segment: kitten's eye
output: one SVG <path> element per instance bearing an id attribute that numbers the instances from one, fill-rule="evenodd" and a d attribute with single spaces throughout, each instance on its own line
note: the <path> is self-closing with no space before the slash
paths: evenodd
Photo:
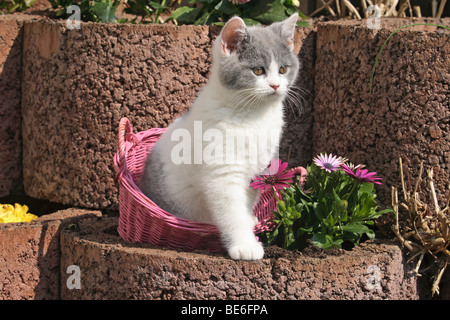
<path id="1" fill-rule="evenodd" d="M 253 71 L 255 75 L 259 76 L 265 73 L 265 71 L 263 67 L 257 67 L 253 68 Z"/>
<path id="2" fill-rule="evenodd" d="M 280 75 L 281 74 L 285 74 L 287 71 L 287 66 L 281 66 L 279 70 Z"/>

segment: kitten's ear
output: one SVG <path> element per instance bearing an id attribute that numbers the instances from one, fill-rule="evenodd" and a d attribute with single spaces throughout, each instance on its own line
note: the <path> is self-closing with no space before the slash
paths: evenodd
<path id="1" fill-rule="evenodd" d="M 244 21 L 238 17 L 234 17 L 228 21 L 222 30 L 220 35 L 221 39 L 220 41 L 221 47 L 221 53 L 225 55 L 225 56 L 229 56 L 234 50 L 236 50 L 239 44 L 245 36 L 246 31 L 246 27 Z"/>
<path id="2" fill-rule="evenodd" d="M 288 47 L 293 51 L 294 49 L 294 37 L 296 25 L 297 22 L 299 17 L 298 13 L 295 13 L 285 20 L 281 22 L 273 24 L 274 27 L 278 29 L 280 33 L 282 38 L 285 42 Z"/>

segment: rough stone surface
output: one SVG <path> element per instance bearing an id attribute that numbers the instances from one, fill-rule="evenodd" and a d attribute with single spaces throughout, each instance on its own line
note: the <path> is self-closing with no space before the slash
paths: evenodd
<path id="1" fill-rule="evenodd" d="M 206 82 L 210 67 L 212 39 L 218 34 L 217 29 L 200 26 L 142 25 L 81 23 L 81 30 L 67 30 L 64 22 L 52 21 L 26 23 L 24 30 L 24 44 L 23 81 L 27 91 L 23 93 L 24 177 L 25 191 L 32 196 L 66 204 L 103 208 L 117 205 L 117 188 L 112 159 L 117 149 L 117 129 L 120 118 L 126 116 L 131 120 L 135 132 L 155 127 L 166 127 L 176 117 L 189 108 L 198 91 Z M 287 137 L 280 154 L 287 160 L 289 143 L 293 143 L 290 161 L 292 165 L 309 161 L 312 147 L 311 140 L 313 73 L 313 62 L 314 36 L 311 30 L 299 30 L 296 37 L 301 40 L 306 39 L 306 46 L 297 45 L 304 62 L 298 86 L 311 93 L 303 93 L 297 100 L 304 100 L 304 112 L 300 115 L 295 106 L 291 107 L 288 122 L 293 126 L 285 132 Z"/>
<path id="2" fill-rule="evenodd" d="M 381 19 L 381 30 L 369 30 L 364 22 L 351 21 L 335 23 L 323 23 L 318 25 L 316 56 L 316 67 L 313 140 L 315 154 L 325 151 L 347 157 L 354 163 L 365 163 L 370 170 L 379 172 L 384 179 L 384 185 L 380 188 L 379 197 L 382 203 L 390 206 L 390 186 L 400 186 L 398 158 L 402 157 L 408 168 L 412 169 L 414 180 L 418 173 L 420 161 L 424 161 L 425 168 L 434 167 L 435 184 L 440 199 L 444 205 L 445 189 L 450 177 L 450 31 L 430 26 L 418 26 L 411 29 L 406 28 L 392 36 L 382 52 L 377 65 L 373 85 L 373 93 L 369 92 L 370 77 L 375 58 L 383 43 L 393 30 L 402 25 L 417 22 L 425 22 L 450 26 L 450 18 L 412 21 L 404 19 Z M 426 192 L 421 198 L 430 200 L 430 193 Z M 427 190 L 425 178 L 422 190 Z"/>
<path id="3" fill-rule="evenodd" d="M 295 42 L 297 46 L 295 50 L 298 54 L 298 58 L 300 63 L 299 75 L 292 91 L 293 95 L 285 104 L 285 120 L 286 122 L 280 144 L 280 158 L 284 161 L 288 161 L 290 167 L 305 166 L 311 162 L 313 145 L 312 137 L 313 119 L 314 86 L 315 78 L 315 57 L 316 35 L 316 26 L 309 28 L 297 28 Z"/>
<path id="4" fill-rule="evenodd" d="M 33 17 L 21 15 L 2 15 L 0 18 L 0 117 L 1 121 L 0 132 L 0 166 L 0 196 L 5 196 L 9 194 L 20 185 L 21 171 L 21 100 L 22 48 L 22 29 L 24 21 L 33 19 Z"/>
<path id="5" fill-rule="evenodd" d="M 83 23 L 80 30 L 67 30 L 64 22 L 42 21 L 24 25 L 24 65 L 23 82 L 30 89 L 23 95 L 24 175 L 25 192 L 37 198 L 43 198 L 57 202 L 97 208 L 110 206 L 117 202 L 117 189 L 114 169 L 112 163 L 113 156 L 117 149 L 117 129 L 120 118 L 124 116 L 130 117 L 136 132 L 154 127 L 165 127 L 177 115 L 187 109 L 191 98 L 206 80 L 209 40 L 207 28 L 127 25 Z"/>
<path id="6" fill-rule="evenodd" d="M 61 231 L 70 224 L 88 217 L 101 216 L 100 212 L 76 209 L 68 209 L 40 217 L 29 223 L 16 223 L 0 224 L 0 300 L 33 299 L 60 299 L 60 245 L 59 236 Z"/>
<path id="7" fill-rule="evenodd" d="M 331 255 L 324 254 L 320 255 L 271 250 L 265 249 L 267 258 L 253 262 L 234 261 L 223 255 L 215 255 L 198 252 L 188 253 L 162 249 L 143 244 L 135 244 L 124 242 L 117 234 L 117 217 L 104 216 L 100 218 L 80 221 L 76 231 L 64 230 L 61 236 L 62 257 L 61 262 L 61 299 L 417 299 L 416 278 L 404 262 L 401 251 L 396 245 L 371 243 L 355 248 L 351 251 L 339 251 Z M 66 272 L 69 265 L 77 265 L 80 269 L 80 289 L 68 289 L 66 283 L 72 274 Z"/>

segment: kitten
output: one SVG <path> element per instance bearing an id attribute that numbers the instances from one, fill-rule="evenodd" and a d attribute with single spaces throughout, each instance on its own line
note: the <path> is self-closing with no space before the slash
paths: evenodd
<path id="1" fill-rule="evenodd" d="M 275 23 L 267 27 L 259 26 L 247 27 L 241 18 L 235 17 L 228 21 L 213 45 L 213 62 L 209 80 L 198 96 L 190 110 L 172 123 L 154 146 L 146 161 L 144 174 L 140 184 L 141 191 L 163 209 L 177 216 L 200 222 L 210 223 L 217 226 L 229 255 L 233 259 L 254 260 L 262 258 L 264 254 L 263 245 L 256 240 L 253 229 L 257 221 L 251 210 L 258 199 L 259 194 L 248 186 L 253 178 L 262 172 L 277 153 L 283 125 L 283 102 L 295 80 L 300 66 L 294 51 L 294 35 L 298 14 L 294 14 L 284 21 Z"/>

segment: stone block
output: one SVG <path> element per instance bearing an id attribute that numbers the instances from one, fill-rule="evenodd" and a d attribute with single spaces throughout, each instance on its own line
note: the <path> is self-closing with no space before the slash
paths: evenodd
<path id="1" fill-rule="evenodd" d="M 64 230 L 61 237 L 62 258 L 61 263 L 61 299 L 211 299 L 225 299 L 230 300 L 251 299 L 418 299 L 416 276 L 404 262 L 402 252 L 398 246 L 391 244 L 366 243 L 349 251 L 341 250 L 333 254 L 300 253 L 285 251 L 275 247 L 266 248 L 266 257 L 259 261 L 234 261 L 224 255 L 201 252 L 188 253 L 162 249 L 146 244 L 125 243 L 117 234 L 117 217 L 104 216 L 100 218 L 80 221 L 76 231 Z M 67 272 L 67 268 L 73 264 L 79 268 L 79 278 L 74 279 L 74 273 Z M 78 281 L 79 290 L 73 285 Z"/>
<path id="2" fill-rule="evenodd" d="M 0 167 L 0 197 L 9 195 L 11 192 L 20 188 L 21 172 L 22 167 L 21 154 L 21 102 L 22 84 L 21 80 L 22 72 L 22 30 L 24 22 L 34 19 L 36 17 L 23 15 L 0 15 L 0 117 L 1 121 L 0 132 Z"/>
<path id="3" fill-rule="evenodd" d="M 67 209 L 40 217 L 28 223 L 16 223 L 0 224 L 0 300 L 43 299 L 47 300 L 60 298 L 60 242 L 59 237 L 62 230 L 69 225 L 81 219 L 89 217 L 100 216 L 101 212 L 76 209 Z"/>
<path id="4" fill-rule="evenodd" d="M 381 30 L 367 28 L 366 21 L 343 21 L 318 24 L 317 36 L 313 142 L 314 154 L 326 152 L 348 157 L 354 164 L 365 163 L 369 170 L 379 172 L 384 179 L 379 195 L 380 201 L 387 206 L 391 204 L 390 193 L 390 186 L 400 186 L 399 157 L 402 157 L 406 166 L 413 170 L 412 178 L 417 177 L 420 161 L 424 161 L 425 168 L 433 167 L 439 200 L 444 203 L 447 185 L 450 178 L 448 155 L 450 151 L 450 94 L 450 34 L 449 30 L 428 26 L 419 26 L 403 29 L 392 36 L 380 55 L 375 74 L 372 93 L 369 89 L 370 79 L 375 59 L 383 43 L 396 28 L 411 23 L 430 23 L 450 26 L 450 18 L 412 20 L 381 18 Z M 430 193 L 422 195 L 424 200 L 431 201 Z M 424 178 L 422 191 L 427 189 Z"/>

